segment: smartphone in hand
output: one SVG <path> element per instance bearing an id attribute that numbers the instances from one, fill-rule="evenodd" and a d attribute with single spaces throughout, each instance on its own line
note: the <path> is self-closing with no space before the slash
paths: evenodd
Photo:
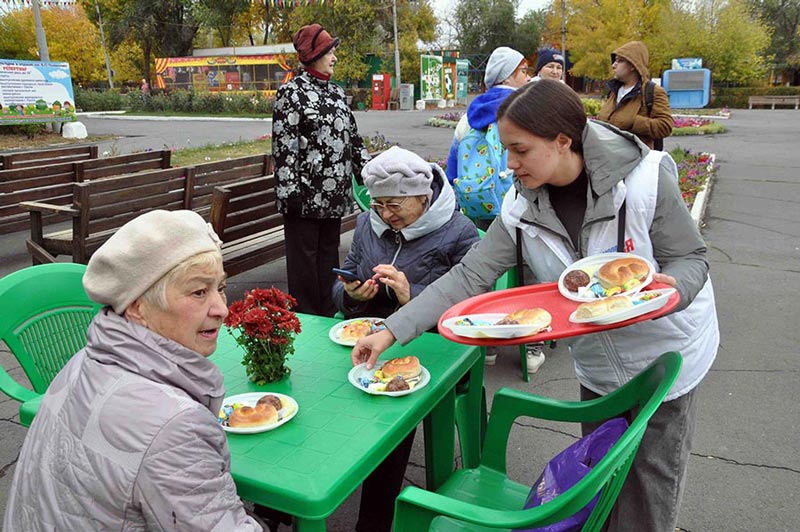
<path id="1" fill-rule="evenodd" d="M 332 271 L 336 274 L 340 276 L 348 282 L 361 281 L 355 273 L 350 271 L 337 268 L 333 268 Z"/>

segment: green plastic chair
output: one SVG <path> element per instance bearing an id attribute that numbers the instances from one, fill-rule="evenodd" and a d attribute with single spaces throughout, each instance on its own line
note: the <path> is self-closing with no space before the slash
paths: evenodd
<path id="1" fill-rule="evenodd" d="M 632 463 L 649 420 L 668 393 L 679 373 L 683 358 L 676 352 L 669 352 L 662 355 L 641 373 L 621 388 L 601 398 L 583 402 L 562 401 L 504 388 L 498 391 L 494 399 L 480 465 L 476 468 L 456 470 L 435 493 L 415 487 L 407 487 L 396 500 L 394 532 L 434 531 L 439 532 L 507 530 L 539 527 L 563 520 L 577 512 L 599 494 L 598 502 L 582 529 L 583 532 L 593 532 L 599 530 L 612 509 Z M 582 479 L 571 488 L 550 501 L 535 508 L 523 509 L 530 487 L 510 480 L 506 472 L 506 452 L 510 431 L 519 416 L 571 423 L 600 421 L 619 416 L 634 408 L 640 409 L 630 426 L 602 460 Z"/>
<path id="2" fill-rule="evenodd" d="M 29 427 L 38 408 L 38 403 L 51 381 L 73 355 L 85 346 L 87 328 L 92 319 L 102 306 L 90 300 L 83 289 L 82 280 L 86 265 L 71 263 L 54 263 L 29 267 L 0 278 L 0 299 L 4 309 L 0 317 L 0 338 L 16 358 L 31 384 L 33 391 L 14 381 L 4 369 L 0 367 L 0 391 L 21 403 L 20 423 Z"/>
<path id="3" fill-rule="evenodd" d="M 361 210 L 364 212 L 368 211 L 370 209 L 369 205 L 371 201 L 371 198 L 368 190 L 366 186 L 358 184 L 356 180 L 355 175 L 351 175 L 351 179 L 354 199 Z"/>

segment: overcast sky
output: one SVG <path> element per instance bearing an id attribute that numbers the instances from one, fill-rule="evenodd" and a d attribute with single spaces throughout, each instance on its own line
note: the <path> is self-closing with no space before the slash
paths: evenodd
<path id="1" fill-rule="evenodd" d="M 520 0 L 517 14 L 518 18 L 522 16 L 530 10 L 536 10 L 541 9 L 548 5 L 551 0 Z M 441 16 L 456 5 L 457 0 L 431 0 L 437 15 Z"/>

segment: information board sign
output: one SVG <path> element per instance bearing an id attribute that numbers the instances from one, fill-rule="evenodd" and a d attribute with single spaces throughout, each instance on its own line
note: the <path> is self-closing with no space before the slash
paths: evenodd
<path id="1" fill-rule="evenodd" d="M 420 55 L 420 91 L 421 99 L 426 100 L 441 100 L 443 97 L 443 87 L 442 70 L 443 62 L 442 57 L 429 55 Z"/>
<path id="2" fill-rule="evenodd" d="M 463 98 L 467 98 L 468 94 L 468 76 L 470 63 L 469 60 L 463 59 L 458 59 L 456 62 L 457 79 L 456 88 L 456 98 L 460 99 Z"/>
<path id="3" fill-rule="evenodd" d="M 0 124 L 11 124 L 65 122 L 76 120 L 72 85 L 69 64 L 65 62 L 43 62 L 0 59 Z"/>

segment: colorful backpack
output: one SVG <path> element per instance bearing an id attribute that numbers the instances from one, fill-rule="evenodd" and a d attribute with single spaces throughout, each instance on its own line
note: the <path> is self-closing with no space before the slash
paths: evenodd
<path id="1" fill-rule="evenodd" d="M 496 123 L 491 123 L 485 131 L 472 128 L 458 145 L 458 176 L 453 182 L 459 206 L 470 219 L 492 219 L 499 215 L 504 195 L 512 184 L 512 175 L 507 170 L 507 152 L 500 141 Z"/>

